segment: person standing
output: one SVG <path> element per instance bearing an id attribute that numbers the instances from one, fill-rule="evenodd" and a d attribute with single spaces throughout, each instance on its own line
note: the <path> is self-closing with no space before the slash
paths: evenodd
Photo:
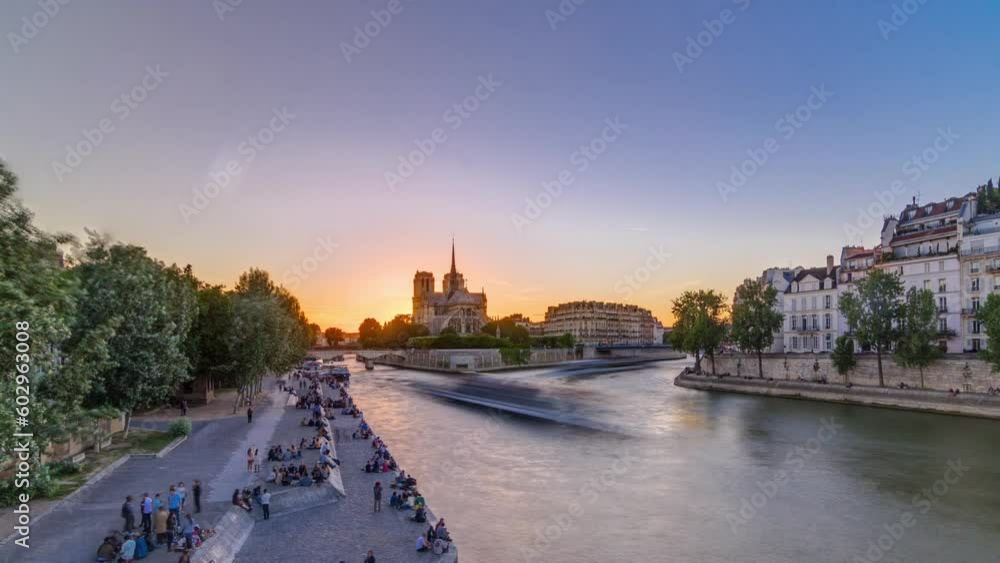
<path id="1" fill-rule="evenodd" d="M 169 491 L 169 498 L 168 503 L 169 511 L 174 517 L 177 522 L 180 518 L 180 513 L 182 498 L 182 496 L 172 484 Z"/>
<path id="2" fill-rule="evenodd" d="M 194 480 L 193 488 L 194 504 L 196 513 L 201 513 L 201 498 L 202 488 L 200 480 Z"/>
<path id="3" fill-rule="evenodd" d="M 152 500 L 147 493 L 144 493 L 141 503 L 141 525 L 145 533 L 149 533 L 152 527 L 152 522 L 153 504 Z"/>
<path id="4" fill-rule="evenodd" d="M 268 520 L 270 515 L 270 511 L 269 504 L 270 506 L 271 493 L 266 489 L 264 489 L 260 497 L 260 501 L 262 506 L 263 512 L 264 520 Z"/>
<path id="5" fill-rule="evenodd" d="M 131 533 L 134 528 L 134 509 L 131 504 L 133 500 L 131 496 L 127 496 L 126 499 L 121 508 L 121 516 L 124 520 L 124 533 Z"/>
<path id="6" fill-rule="evenodd" d="M 169 515 L 165 507 L 161 506 L 156 513 L 154 519 L 154 531 L 156 535 L 156 541 L 159 546 L 167 542 L 168 545 L 168 551 L 170 550 L 167 535 L 167 527 Z"/>
<path id="7" fill-rule="evenodd" d="M 180 495 L 180 501 L 181 499 L 180 507 L 181 512 L 186 509 L 186 502 L 187 490 L 184 482 L 179 482 L 176 490 Z"/>
<path id="8" fill-rule="evenodd" d="M 250 403 L 247 410 L 247 416 L 248 424 L 252 423 L 254 410 L 253 407 L 252 403 Z"/>
<path id="9" fill-rule="evenodd" d="M 259 450 L 255 445 L 254 450 L 254 472 L 259 474 L 260 470 L 260 454 Z"/>
<path id="10" fill-rule="evenodd" d="M 194 549 L 194 544 L 193 538 L 195 525 L 193 518 L 189 512 L 185 516 L 185 522 L 182 531 L 185 541 L 185 549 Z"/>
<path id="11" fill-rule="evenodd" d="M 254 448 L 251 446 L 247 451 L 247 472 L 253 472 L 253 468 L 255 459 L 254 454 Z"/>
<path id="12" fill-rule="evenodd" d="M 367 551 L 367 557 L 365 558 L 364 563 L 376 563 L 376 560 L 372 550 Z"/>
<path id="13" fill-rule="evenodd" d="M 181 414 L 182 418 L 187 416 L 188 408 L 188 404 L 186 400 L 182 400 L 181 403 Z"/>
<path id="14" fill-rule="evenodd" d="M 380 481 L 376 481 L 373 489 L 374 503 L 374 512 L 379 513 L 381 511 L 382 486 Z"/>

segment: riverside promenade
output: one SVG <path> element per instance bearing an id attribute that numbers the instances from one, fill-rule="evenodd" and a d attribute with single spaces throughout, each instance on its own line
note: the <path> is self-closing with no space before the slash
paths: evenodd
<path id="1" fill-rule="evenodd" d="M 955 397 L 944 391 L 938 391 L 857 385 L 850 387 L 837 383 L 824 384 L 811 382 L 737 377 L 729 375 L 721 377 L 703 374 L 699 376 L 688 368 L 673 380 L 676 386 L 698 390 L 759 395 L 782 398 L 819 401 L 866 406 L 995 419 L 1000 419 L 1000 397 L 977 393 L 960 393 Z"/>
<path id="2" fill-rule="evenodd" d="M 439 556 L 429 552 L 419 553 L 415 551 L 416 538 L 437 522 L 437 517 L 428 509 L 428 522 L 420 524 L 409 521 L 412 510 L 401 511 L 387 506 L 393 490 L 388 486 L 394 473 L 364 473 L 363 467 L 373 454 L 372 439 L 353 439 L 352 434 L 361 422 L 360 418 L 340 414 L 337 408 L 335 420 L 331 421 L 336 455 L 339 460 L 345 498 L 333 504 L 296 511 L 273 512 L 269 521 L 257 521 L 252 533 L 234 560 L 239 563 L 265 563 L 285 561 L 320 561 L 361 563 L 370 549 L 379 563 L 456 563 L 458 547 L 453 542 L 448 553 Z M 286 442 L 313 433 L 297 424 L 305 411 L 292 409 L 293 416 L 287 417 L 279 432 Z M 373 486 L 376 481 L 383 483 L 382 509 L 381 513 L 373 513 Z M 364 397 L 355 397 L 355 403 L 364 411 Z M 330 396 L 331 390 L 327 386 L 325 393 Z M 426 500 L 433 507 L 433 499 Z M 372 427 L 376 435 L 379 429 Z"/>

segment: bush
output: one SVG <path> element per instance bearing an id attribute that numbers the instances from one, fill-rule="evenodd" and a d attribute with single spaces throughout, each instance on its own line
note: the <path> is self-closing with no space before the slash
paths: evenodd
<path id="1" fill-rule="evenodd" d="M 78 474 L 81 470 L 81 465 L 68 458 L 49 465 L 49 469 L 51 476 L 56 478 L 68 475 Z"/>
<path id="2" fill-rule="evenodd" d="M 168 429 L 168 433 L 171 437 L 176 438 L 190 435 L 192 428 L 192 424 L 189 418 L 180 418 L 171 423 Z"/>

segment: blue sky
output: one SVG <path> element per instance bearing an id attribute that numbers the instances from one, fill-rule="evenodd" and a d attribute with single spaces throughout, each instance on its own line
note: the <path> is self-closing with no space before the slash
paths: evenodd
<path id="1" fill-rule="evenodd" d="M 41 9 L 37 2 L 14 0 L 0 5 L 3 125 L 0 129 L 0 151 L 22 179 L 22 197 L 45 227 L 79 233 L 87 226 L 145 246 L 163 260 L 190 263 L 207 279 L 226 283 L 250 265 L 261 265 L 291 283 L 318 322 L 354 328 L 364 316 L 408 312 L 412 274 L 419 268 L 444 274 L 452 233 L 458 239 L 459 265 L 473 287 L 486 286 L 492 314 L 541 314 L 549 303 L 584 298 L 637 302 L 667 320 L 670 300 L 689 287 L 711 287 L 729 294 L 740 280 L 772 265 L 816 265 L 846 242 L 845 228 L 895 180 L 905 181 L 895 212 L 917 191 L 925 201 L 965 192 L 999 172 L 995 97 L 1000 76 L 996 2 L 709 1 L 675 2 L 586 0 L 553 29 L 545 11 L 560 11 L 560 1 L 400 1 L 398 12 L 348 63 L 342 51 L 390 0 L 315 2 L 246 0 L 220 18 L 211 2 L 69 2 L 15 52 L 10 35 Z M 723 200 L 716 186 L 771 136 L 780 146 L 738 191 Z M 439 127 L 448 135 L 405 181 L 390 191 L 384 176 Z M 106 118 L 115 127 L 61 182 L 52 166 Z M 957 138 L 915 182 L 901 172 L 904 162 L 933 145 L 939 128 L 950 128 Z M 230 184 L 192 217 L 180 209 L 232 159 L 241 165 Z M 812 86 L 834 93 L 787 140 L 775 131 L 775 122 L 808 102 Z M 283 108 L 294 117 L 250 163 L 239 144 L 270 124 L 273 110 Z M 628 125 L 583 172 L 571 161 L 573 153 L 600 136 L 609 118 Z M 514 220 L 565 169 L 574 178 L 539 216 L 517 230 Z M 158 65 L 165 76 L 123 120 L 111 105 Z M 476 92 L 481 76 L 500 84 L 453 130 L 444 113 Z M 679 71 L 673 58 L 714 19 L 728 19 L 698 56 Z M 308 275 L 285 276 L 314 253 L 319 238 L 336 241 L 336 250 Z M 623 292 L 621 282 L 643 267 L 653 248 L 671 257 L 645 281 Z M 914 12 L 885 39 L 878 22 L 891 20 L 894 5 Z M 865 230 L 865 244 L 877 242 L 877 224 Z"/>

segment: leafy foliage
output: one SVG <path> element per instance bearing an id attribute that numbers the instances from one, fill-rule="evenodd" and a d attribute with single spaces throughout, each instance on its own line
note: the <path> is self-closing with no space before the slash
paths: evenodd
<path id="1" fill-rule="evenodd" d="M 192 428 L 192 421 L 188 418 L 178 418 L 171 423 L 168 428 L 168 433 L 172 438 L 177 438 L 190 435 Z"/>
<path id="2" fill-rule="evenodd" d="M 940 335 L 938 327 L 938 312 L 933 293 L 926 289 L 910 288 L 900 308 L 900 316 L 898 322 L 899 336 L 895 346 L 894 359 L 900 366 L 920 369 L 922 389 L 924 386 L 923 369 L 941 357 L 943 353 L 936 341 Z"/>
<path id="3" fill-rule="evenodd" d="M 771 346 L 774 340 L 774 333 L 781 328 L 784 318 L 783 314 L 776 309 L 777 301 L 777 289 L 759 280 L 747 279 L 737 289 L 733 307 L 732 322 L 732 339 L 742 350 L 755 353 L 758 358 L 758 376 L 763 378 L 762 363 L 762 352 Z"/>
<path id="4" fill-rule="evenodd" d="M 1000 371 L 1000 294 L 991 293 L 977 314 L 977 318 L 982 324 L 982 326 L 988 338 L 986 348 L 979 352 L 980 358 L 990 363 L 991 367 L 993 371 Z"/>
<path id="5" fill-rule="evenodd" d="M 334 327 L 330 327 L 325 330 L 323 334 L 327 341 L 330 346 L 336 346 L 340 343 L 344 341 L 346 337 L 344 332 L 342 329 Z"/>
<path id="6" fill-rule="evenodd" d="M 901 313 L 901 299 L 903 295 L 903 285 L 897 274 L 874 268 L 867 276 L 856 282 L 854 291 L 847 293 L 840 299 L 839 310 L 845 317 L 852 332 L 862 346 L 870 347 L 876 351 L 880 386 L 884 386 L 882 356 L 899 337 L 898 323 Z"/>
<path id="7" fill-rule="evenodd" d="M 855 347 L 854 342 L 849 335 L 841 335 L 836 339 L 833 350 L 831 354 L 831 360 L 839 375 L 845 375 L 856 366 L 857 362 L 854 352 Z"/>
<path id="8" fill-rule="evenodd" d="M 711 358 L 714 374 L 714 355 L 726 337 L 727 329 L 725 323 L 725 317 L 729 310 L 722 295 L 712 290 L 699 290 L 697 291 L 686 291 L 672 303 L 672 310 L 675 320 L 674 329 L 670 335 L 670 343 L 675 349 L 695 356 L 695 370 L 700 372 L 702 352 Z"/>

